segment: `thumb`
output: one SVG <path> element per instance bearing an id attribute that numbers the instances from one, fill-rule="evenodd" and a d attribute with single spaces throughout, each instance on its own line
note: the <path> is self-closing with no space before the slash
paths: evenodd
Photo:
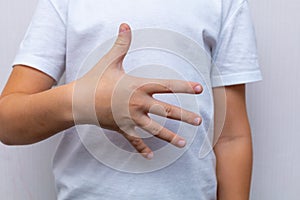
<path id="1" fill-rule="evenodd" d="M 122 23 L 119 28 L 119 33 L 117 38 L 110 52 L 111 56 L 113 56 L 113 60 L 114 58 L 116 62 L 122 62 L 130 47 L 131 41 L 131 36 L 132 38 L 130 26 L 128 24 Z"/>

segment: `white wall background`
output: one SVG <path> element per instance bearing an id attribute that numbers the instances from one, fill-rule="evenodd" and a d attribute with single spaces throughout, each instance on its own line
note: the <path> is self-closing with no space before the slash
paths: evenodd
<path id="1" fill-rule="evenodd" d="M 264 78 L 263 82 L 248 85 L 248 110 L 252 128 L 254 144 L 254 168 L 251 200 L 299 200 L 300 194 L 299 184 L 300 176 L 300 144 L 300 119 L 297 115 L 300 111 L 299 99 L 300 95 L 300 47 L 300 13 L 300 0 L 251 0 L 251 5 L 257 36 L 260 59 Z M 57 141 L 56 137 L 38 144 L 25 147 L 6 147 L 0 144 L 0 199 L 11 200 L 55 200 L 55 193 L 51 171 L 51 160 Z M 28 0 L 24 1 L 16 0 L 0 0 L 0 89 L 1 91 L 11 70 L 10 66 L 20 42 L 24 34 L 38 0 Z"/>
<path id="2" fill-rule="evenodd" d="M 299 116 L 300 110 L 300 64 L 300 1 L 298 0 L 251 0 L 252 11 L 256 29 L 261 65 L 264 77 L 264 81 L 250 86 L 248 96 L 248 109 L 250 116 L 254 138 L 254 168 L 252 194 L 252 200 L 300 200 L 300 147 L 299 143 L 300 139 L 300 120 Z"/>

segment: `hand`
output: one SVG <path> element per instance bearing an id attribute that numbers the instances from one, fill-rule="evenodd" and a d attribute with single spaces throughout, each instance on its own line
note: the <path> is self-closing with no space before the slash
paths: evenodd
<path id="1" fill-rule="evenodd" d="M 197 83 L 178 80 L 148 79 L 131 76 L 125 73 L 122 64 L 124 58 L 128 51 L 131 41 L 131 32 L 130 27 L 126 24 L 122 24 L 119 30 L 119 34 L 113 46 L 110 50 L 89 72 L 76 82 L 76 88 L 79 92 L 77 96 L 83 97 L 74 99 L 77 103 L 75 114 L 80 123 L 99 123 L 102 128 L 118 131 L 134 146 L 136 150 L 142 154 L 145 158 L 150 159 L 154 156 L 151 150 L 135 132 L 135 127 L 138 126 L 153 135 L 178 147 L 184 147 L 186 142 L 183 138 L 163 127 L 148 116 L 148 113 L 150 113 L 166 117 L 171 119 L 180 120 L 193 125 L 198 125 L 202 122 L 199 115 L 160 101 L 153 98 L 152 95 L 156 93 L 181 93 L 198 94 L 202 92 L 202 87 Z M 91 114 L 96 111 L 97 122 L 93 121 Z"/>

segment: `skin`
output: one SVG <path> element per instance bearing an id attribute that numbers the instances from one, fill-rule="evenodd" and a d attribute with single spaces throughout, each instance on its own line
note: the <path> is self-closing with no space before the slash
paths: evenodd
<path id="1" fill-rule="evenodd" d="M 230 86 L 225 87 L 226 97 L 226 102 L 222 102 L 215 100 L 215 119 L 216 123 L 215 131 L 221 131 L 221 134 L 214 148 L 217 160 L 218 200 L 249 200 L 249 195 L 251 182 L 252 162 L 252 144 L 251 133 L 246 109 L 245 90 L 245 84 Z M 222 90 L 219 88 L 215 88 L 214 93 L 215 99 L 222 94 Z M 224 124 L 219 123 L 223 120 L 222 109 L 216 109 L 225 106 L 226 112 Z"/>
<path id="2" fill-rule="evenodd" d="M 75 125 L 74 116 L 76 116 L 76 123 L 85 124 L 96 124 L 108 129 L 117 131 L 125 137 L 136 149 L 143 156 L 148 159 L 153 158 L 153 152 L 134 132 L 134 126 L 138 126 L 159 138 L 171 143 L 179 148 L 185 146 L 185 140 L 169 130 L 159 125 L 150 119 L 147 114 L 151 113 L 177 120 L 181 120 L 192 125 L 200 125 L 201 119 L 198 114 L 190 112 L 166 103 L 155 100 L 152 96 L 155 93 L 171 93 L 175 92 L 193 94 L 198 94 L 202 92 L 202 88 L 198 83 L 174 80 L 145 79 L 126 75 L 121 64 L 130 46 L 131 36 L 130 27 L 126 24 L 121 24 L 119 32 L 119 36 L 111 50 L 85 75 L 80 79 L 65 85 L 52 88 L 55 81 L 49 76 L 29 66 L 15 66 L 7 83 L 0 97 L 0 140 L 6 145 L 21 145 L 37 143 Z M 225 124 L 220 129 L 222 133 L 214 149 L 217 157 L 218 200 L 248 200 L 250 184 L 252 160 L 251 137 L 245 103 L 245 85 L 226 86 L 226 105 L 216 101 L 214 105 L 218 108 L 225 106 L 227 110 L 225 118 Z M 90 112 L 96 110 L 97 120 L 91 118 Z M 118 109 L 118 113 L 113 113 L 112 102 L 117 102 L 113 105 Z M 220 95 L 217 87 L 214 91 L 215 96 Z M 73 100 L 75 87 L 78 94 Z M 218 116 L 216 111 L 216 120 L 223 121 Z"/>
<path id="3" fill-rule="evenodd" d="M 39 71 L 27 66 L 15 66 L 0 99 L 0 139 L 4 144 L 15 145 L 22 145 L 35 143 L 50 137 L 59 132 L 71 127 L 75 125 L 74 118 L 76 116 L 76 124 L 97 124 L 104 128 L 120 132 L 143 156 L 149 159 L 153 158 L 153 151 L 134 133 L 134 126 L 138 126 L 159 138 L 173 144 L 178 147 L 184 147 L 186 143 L 184 139 L 150 119 L 147 114 L 151 113 L 186 122 L 196 126 L 201 124 L 201 119 L 199 115 L 156 100 L 151 96 L 155 93 L 170 93 L 175 92 L 194 94 L 198 94 L 202 92 L 202 88 L 199 83 L 176 80 L 170 80 L 148 79 L 135 77 L 125 74 L 122 66 L 122 62 L 129 48 L 131 40 L 131 34 L 130 27 L 126 24 L 122 24 L 119 31 L 119 35 L 114 45 L 108 53 L 88 72 L 80 79 L 65 85 L 51 89 L 54 83 L 53 79 L 47 75 Z M 113 105 L 118 108 L 113 114 L 112 102 L 117 102 Z M 96 120 L 90 117 L 96 111 Z M 73 96 L 76 91 L 76 99 Z"/>

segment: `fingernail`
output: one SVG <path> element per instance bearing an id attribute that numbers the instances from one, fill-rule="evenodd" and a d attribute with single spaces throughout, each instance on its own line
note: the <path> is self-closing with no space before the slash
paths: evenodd
<path id="1" fill-rule="evenodd" d="M 127 29 L 125 28 L 121 28 L 120 31 L 122 33 L 127 31 Z"/>
<path id="2" fill-rule="evenodd" d="M 122 33 L 128 31 L 127 27 L 125 26 L 121 26 L 120 29 L 121 34 Z"/>
<path id="3" fill-rule="evenodd" d="M 198 86 L 194 87 L 194 91 L 198 93 L 202 91 L 202 89 L 200 85 L 196 85 Z"/>
<path id="4" fill-rule="evenodd" d="M 179 140 L 177 143 L 178 146 L 180 147 L 184 147 L 186 145 L 186 141 L 184 140 Z"/>
<path id="5" fill-rule="evenodd" d="M 153 158 L 154 154 L 153 156 L 153 152 L 152 152 L 148 154 L 147 155 L 147 159 L 149 159 L 149 160 Z"/>
<path id="6" fill-rule="evenodd" d="M 201 120 L 201 118 L 195 118 L 194 121 L 195 124 L 198 125 L 200 124 Z"/>

